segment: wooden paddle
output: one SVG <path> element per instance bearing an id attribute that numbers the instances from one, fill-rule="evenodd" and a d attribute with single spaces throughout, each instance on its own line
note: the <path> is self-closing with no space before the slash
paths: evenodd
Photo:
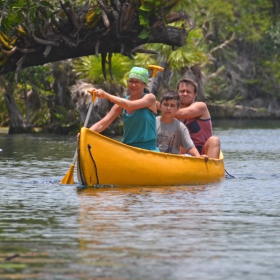
<path id="1" fill-rule="evenodd" d="M 158 71 L 162 71 L 160 72 L 164 71 L 164 68 L 161 67 L 156 65 L 149 65 L 148 67 L 150 70 L 151 68 L 153 72 L 152 73 L 152 79 L 150 84 L 149 91 L 152 92 L 153 84 L 154 84 L 154 80 L 156 76 Z"/>
<path id="2" fill-rule="evenodd" d="M 75 154 L 71 165 L 69 171 L 65 174 L 64 178 L 60 181 L 60 184 L 74 184 L 74 169 L 75 163 L 77 159 L 77 147 L 75 153 Z M 83 126 L 86 127 L 88 123 L 89 117 L 90 117 L 94 102 L 96 98 L 96 96 L 94 92 L 89 90 L 88 91 L 92 96 L 92 98 L 90 106 L 88 110 L 86 118 Z"/>

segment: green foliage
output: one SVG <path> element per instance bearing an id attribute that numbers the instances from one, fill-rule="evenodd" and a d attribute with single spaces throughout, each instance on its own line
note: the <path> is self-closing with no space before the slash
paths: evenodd
<path id="1" fill-rule="evenodd" d="M 207 29 L 207 32 L 211 32 L 216 36 L 218 40 L 223 40 L 229 36 L 233 32 L 246 41 L 259 41 L 264 33 L 271 24 L 271 18 L 269 15 L 272 4 L 270 0 L 257 0 L 259 1 L 251 0 L 246 1 L 240 0 L 231 1 L 217 0 L 213 1 L 205 0 L 200 0 L 198 6 L 193 12 L 193 16 L 198 24 Z"/>
<path id="2" fill-rule="evenodd" d="M 3 20 L 2 24 L 5 31 L 5 29 L 9 30 L 13 26 L 21 24 L 25 21 L 29 22 L 33 32 L 36 28 L 36 25 L 32 24 L 41 20 L 44 20 L 51 17 L 54 7 L 51 3 L 53 1 L 46 1 L 42 0 L 36 1 L 16 0 L 18 1 L 8 1 L 7 16 Z"/>
<path id="3" fill-rule="evenodd" d="M 173 70 L 175 75 L 174 80 L 181 77 L 180 76 L 182 68 L 190 67 L 197 64 L 205 63 L 209 62 L 207 54 L 204 49 L 206 47 L 202 44 L 203 38 L 202 30 L 200 28 L 196 28 L 189 31 L 186 43 L 186 45 L 174 51 L 173 51 L 171 46 L 164 45 L 158 44 L 146 44 L 145 47 L 147 49 L 152 49 L 159 52 L 159 57 L 161 61 L 167 60 L 169 68 Z"/>
<path id="4" fill-rule="evenodd" d="M 159 8 L 162 5 L 160 1 L 154 0 L 143 0 L 142 3 L 142 4 L 139 9 L 139 16 L 140 26 L 141 24 L 144 28 L 139 37 L 143 39 L 149 37 L 150 30 L 149 25 L 150 27 L 150 21 L 152 17 L 158 16 Z"/>
<path id="5" fill-rule="evenodd" d="M 52 71 L 51 66 L 51 64 L 46 64 L 46 65 L 27 68 L 22 70 L 18 72 L 17 81 L 19 83 L 26 84 L 24 83 L 29 84 L 38 89 L 42 89 L 42 90 L 46 91 L 46 87 L 50 88 L 50 84 L 53 82 L 53 77 L 51 71 Z"/>
<path id="6" fill-rule="evenodd" d="M 80 79 L 85 79 L 94 84 L 101 84 L 106 83 L 117 84 L 121 85 L 126 86 L 129 72 L 132 67 L 135 66 L 143 67 L 147 68 L 148 65 L 157 63 L 155 59 L 150 56 L 143 54 L 137 54 L 134 61 L 126 57 L 119 54 L 113 54 L 112 61 L 112 72 L 114 76 L 114 81 L 110 78 L 104 79 L 102 71 L 101 61 L 101 57 L 93 56 L 82 57 L 75 60 L 74 65 L 74 70 Z M 107 66 L 107 76 L 108 74 L 108 64 Z"/>
<path id="7" fill-rule="evenodd" d="M 1 90 L 0 93 L 0 126 L 4 123 L 8 116 L 8 114 L 5 101 L 4 94 L 2 94 Z"/>
<path id="8" fill-rule="evenodd" d="M 172 7 L 172 11 L 176 12 L 180 12 L 183 11 L 188 12 L 192 10 L 195 6 L 197 6 L 199 1 L 197 0 L 180 0 L 176 1 L 176 4 Z"/>
<path id="9" fill-rule="evenodd" d="M 6 78 L 10 83 L 13 88 L 13 96 L 18 107 L 22 115 L 26 118 L 26 102 L 24 94 L 25 90 L 29 91 L 30 90 L 34 91 L 37 93 L 39 100 L 38 99 L 39 105 L 35 108 L 30 108 L 30 121 L 36 126 L 45 126 L 49 123 L 50 119 L 50 115 L 48 105 L 48 97 L 54 95 L 51 85 L 53 81 L 53 78 L 50 64 L 47 65 L 32 67 L 24 69 L 18 72 L 17 79 L 16 81 L 15 73 L 7 73 Z M 0 105 L 5 104 L 0 99 Z M 8 117 L 6 113 L 5 118 Z M 0 112 L 6 112 L 4 110 Z M 1 99 L 3 96 L 1 94 Z"/>
<path id="10" fill-rule="evenodd" d="M 181 12 L 183 10 L 188 10 L 195 2 L 196 1 L 188 0 L 143 0 L 141 1 L 142 5 L 139 8 L 139 18 L 140 26 L 141 24 L 144 28 L 141 33 L 140 32 L 139 38 L 143 39 L 148 38 L 151 31 L 150 27 L 152 22 L 154 22 L 155 18 L 162 18 L 162 20 L 166 22 L 166 18 L 165 17 L 172 11 L 177 11 Z"/>
<path id="11" fill-rule="evenodd" d="M 227 91 L 227 86 L 222 76 L 216 76 L 209 80 L 205 87 L 205 90 L 207 95 L 207 99 L 210 101 L 220 103 L 225 103 L 225 99 L 227 99 L 227 97 L 220 94 Z"/>
<path id="12" fill-rule="evenodd" d="M 104 82 L 104 78 L 102 70 L 101 61 L 101 57 L 93 56 L 82 57 L 75 60 L 74 69 L 79 78 L 86 79 L 90 81 L 95 84 L 100 84 Z M 125 84 L 123 79 L 127 69 L 130 69 L 132 65 L 132 61 L 126 57 L 122 56 L 118 54 L 114 54 L 112 58 L 113 63 L 112 66 L 112 72 L 114 75 L 115 83 Z M 108 64 L 106 64 L 107 68 L 107 75 L 108 73 Z"/>
<path id="13" fill-rule="evenodd" d="M 257 1 L 253 0 L 245 1 L 239 0 L 240 10 L 240 17 L 238 20 L 238 24 L 236 30 L 238 35 L 241 33 L 245 40 L 256 41 L 260 40 L 266 31 L 272 23 L 269 15 L 272 5 L 271 1 L 265 0 L 259 0 Z"/>
<path id="14" fill-rule="evenodd" d="M 219 0 L 200 0 L 195 7 L 190 13 L 196 25 L 202 29 L 205 40 L 200 40 L 204 52 L 209 52 L 210 61 L 204 65 L 203 70 L 209 76 L 214 76 L 209 80 L 205 89 L 209 99 L 216 101 L 234 97 L 234 102 L 240 102 L 239 94 L 241 94 L 236 87 L 243 88 L 243 92 L 248 91 L 246 96 L 241 97 L 249 98 L 249 90 L 264 94 L 275 91 L 279 86 L 279 67 L 277 51 L 279 48 L 279 22 L 273 22 L 274 17 L 271 0 L 250 0 L 246 1 L 240 0 L 231 1 Z M 242 61 L 238 58 L 241 54 L 244 59 Z M 247 69 L 248 65 L 252 65 L 253 69 Z M 267 77 L 264 83 L 263 76 Z M 256 97 L 256 92 L 251 95 Z M 223 65 L 224 71 L 220 71 Z"/>
<path id="15" fill-rule="evenodd" d="M 60 123 L 59 124 L 63 127 L 67 127 L 76 126 L 78 123 L 78 114 L 76 111 L 72 110 L 70 110 L 70 111 L 65 108 L 61 106 L 57 106 L 56 108 L 56 112 L 53 114 L 55 118 L 54 122 Z"/>
<path id="16" fill-rule="evenodd" d="M 273 49 L 279 49 L 280 47 L 280 20 L 273 25 L 270 26 L 265 33 L 268 35 L 271 40 L 271 44 L 272 42 Z"/>
<path id="17" fill-rule="evenodd" d="M 52 122 L 47 128 L 48 131 L 53 133 L 66 134 L 76 134 L 79 129 L 80 129 L 79 120 L 79 115 L 77 111 L 75 110 L 68 110 L 62 106 L 58 106 L 54 109 L 57 111 L 53 113 L 53 118 Z"/>
<path id="18" fill-rule="evenodd" d="M 279 99 L 280 97 L 280 56 L 278 52 L 272 55 L 266 60 L 262 59 L 260 62 L 261 66 L 260 71 L 260 76 L 262 77 L 260 85 L 259 85 L 261 90 L 269 95 L 273 95 L 278 97 Z"/>
<path id="19" fill-rule="evenodd" d="M 168 61 L 170 65 L 171 69 L 180 71 L 183 67 L 189 67 L 196 64 L 207 63 L 209 62 L 208 57 L 204 49 L 204 47 L 201 43 L 203 39 L 203 36 L 202 31 L 199 27 L 195 29 L 191 30 L 188 34 L 186 45 L 182 47 L 175 51 L 170 52 L 168 55 Z"/>

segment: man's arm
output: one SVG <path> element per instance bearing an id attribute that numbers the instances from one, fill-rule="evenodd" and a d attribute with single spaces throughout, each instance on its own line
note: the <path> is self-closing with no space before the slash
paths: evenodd
<path id="1" fill-rule="evenodd" d="M 197 118 L 206 119 L 210 118 L 210 114 L 208 110 L 207 105 L 203 102 L 194 102 L 189 106 L 185 108 L 181 108 L 176 112 L 175 117 L 178 119 L 193 118 Z"/>

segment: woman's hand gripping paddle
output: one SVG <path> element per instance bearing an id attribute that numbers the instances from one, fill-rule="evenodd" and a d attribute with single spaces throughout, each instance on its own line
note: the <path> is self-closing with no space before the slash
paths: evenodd
<path id="1" fill-rule="evenodd" d="M 74 157 L 71 165 L 69 171 L 65 174 L 64 178 L 60 181 L 60 184 L 74 184 L 74 169 L 75 163 L 77 159 L 77 149 L 76 149 Z M 88 90 L 88 91 L 92 96 L 92 98 L 90 106 L 87 113 L 85 121 L 83 126 L 86 127 L 88 123 L 89 117 L 90 117 L 93 106 L 93 104 L 96 98 L 95 92 L 93 91 Z"/>

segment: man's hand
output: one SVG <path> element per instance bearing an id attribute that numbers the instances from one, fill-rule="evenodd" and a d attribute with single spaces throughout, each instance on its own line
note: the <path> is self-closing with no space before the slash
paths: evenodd
<path id="1" fill-rule="evenodd" d="M 204 161 L 207 162 L 209 158 L 206 154 L 202 154 L 201 157 L 202 157 L 206 160 Z"/>

